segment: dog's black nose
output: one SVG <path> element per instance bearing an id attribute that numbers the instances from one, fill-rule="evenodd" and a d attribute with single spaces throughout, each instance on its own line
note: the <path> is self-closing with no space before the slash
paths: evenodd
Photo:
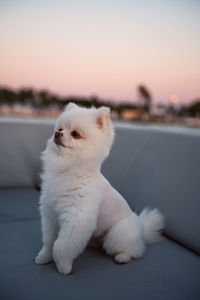
<path id="1" fill-rule="evenodd" d="M 55 137 L 58 138 L 62 137 L 63 135 L 63 133 L 59 131 L 55 132 Z"/>

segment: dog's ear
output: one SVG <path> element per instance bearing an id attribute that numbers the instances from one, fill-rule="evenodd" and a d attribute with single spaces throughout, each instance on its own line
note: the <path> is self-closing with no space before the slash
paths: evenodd
<path id="1" fill-rule="evenodd" d="M 74 104 L 76 103 L 70 102 L 66 105 L 65 110 L 65 111 L 69 111 L 78 107 L 78 105 Z"/>
<path id="2" fill-rule="evenodd" d="M 96 123 L 99 129 L 103 130 L 106 134 L 107 133 L 109 128 L 110 122 L 110 108 L 108 107 L 102 106 L 104 107 L 102 107 L 98 109 L 97 110 Z"/>

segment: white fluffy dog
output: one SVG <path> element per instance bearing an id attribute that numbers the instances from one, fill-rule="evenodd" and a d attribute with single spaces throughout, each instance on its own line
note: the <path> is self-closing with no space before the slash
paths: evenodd
<path id="1" fill-rule="evenodd" d="M 114 137 L 114 131 L 110 119 L 110 110 L 106 107 L 88 109 L 69 103 L 61 116 L 57 119 L 53 136 L 48 140 L 47 147 L 43 154 L 44 168 L 42 179 L 42 189 L 40 203 L 43 239 L 43 247 L 35 259 L 36 264 L 45 264 L 55 260 L 58 271 L 63 274 L 69 274 L 72 269 L 73 260 L 83 251 L 89 242 L 96 240 L 100 241 L 103 248 L 118 263 L 128 263 L 131 259 L 141 257 L 145 250 L 145 243 L 157 241 L 160 235 L 160 231 L 163 227 L 163 217 L 157 210 L 149 211 L 145 210 L 138 216 L 132 211 L 125 200 L 109 183 L 100 172 L 102 162 L 108 156 Z"/>

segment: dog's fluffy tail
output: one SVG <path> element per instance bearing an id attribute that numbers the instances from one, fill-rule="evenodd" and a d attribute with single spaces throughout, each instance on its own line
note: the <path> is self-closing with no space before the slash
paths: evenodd
<path id="1" fill-rule="evenodd" d="M 164 218 L 160 212 L 156 209 L 152 210 L 150 210 L 147 208 L 145 208 L 141 213 L 139 216 L 139 217 L 143 224 L 144 228 L 144 237 L 145 243 L 152 243 L 160 240 L 161 238 L 161 232 L 164 227 Z"/>

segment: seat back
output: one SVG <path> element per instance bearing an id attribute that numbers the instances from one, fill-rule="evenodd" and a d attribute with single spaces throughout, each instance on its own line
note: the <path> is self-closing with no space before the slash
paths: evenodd
<path id="1" fill-rule="evenodd" d="M 1 172 L 0 179 L 0 187 L 36 187 L 39 183 L 39 176 L 41 169 L 41 161 L 40 159 L 41 153 L 45 148 L 46 142 L 52 132 L 53 122 L 49 121 L 25 120 L 21 119 L 0 119 L 0 168 Z"/>
<path id="2" fill-rule="evenodd" d="M 103 171 L 111 183 L 119 190 L 129 203 L 132 208 L 138 213 L 146 206 L 152 208 L 159 208 L 165 217 L 165 232 L 167 235 L 197 252 L 200 253 L 200 219 L 199 215 L 200 209 L 200 130 L 190 129 L 172 129 L 164 127 L 142 126 L 118 126 L 116 132 L 116 140 L 114 146 L 108 159 L 103 166 Z"/>

